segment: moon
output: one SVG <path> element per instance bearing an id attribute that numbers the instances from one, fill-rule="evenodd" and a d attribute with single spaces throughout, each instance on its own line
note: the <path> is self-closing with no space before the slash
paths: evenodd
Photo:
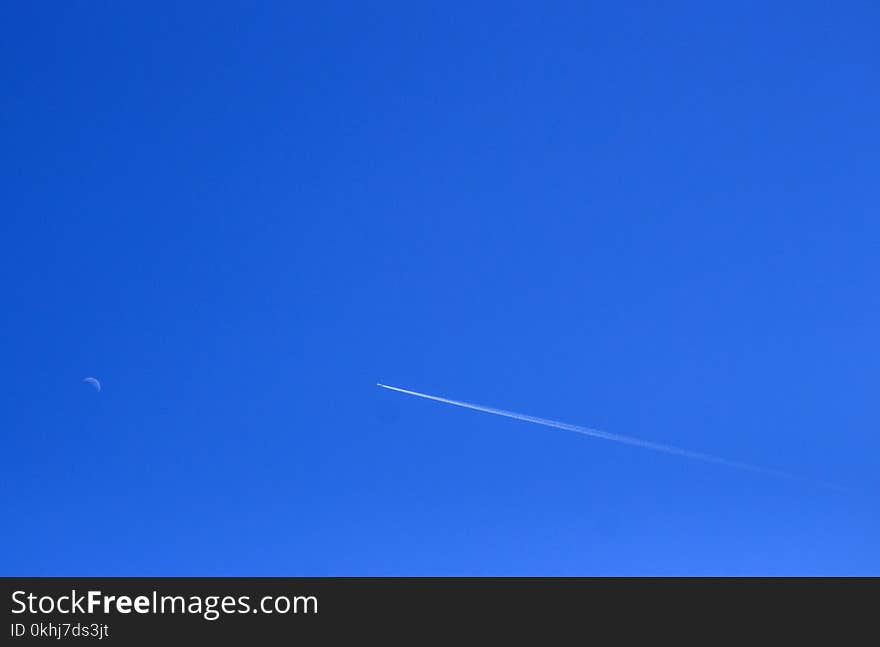
<path id="1" fill-rule="evenodd" d="M 82 381 L 90 384 L 94 387 L 97 392 L 100 392 L 102 388 L 100 382 L 97 378 L 91 377 L 86 377 Z"/>

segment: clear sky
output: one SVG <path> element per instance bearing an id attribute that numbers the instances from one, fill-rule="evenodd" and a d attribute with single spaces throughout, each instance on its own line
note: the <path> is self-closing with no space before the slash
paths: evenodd
<path id="1" fill-rule="evenodd" d="M 7 2 L 0 15 L 0 103 L 2 146 L 0 373 L 0 574 L 15 575 L 625 575 L 880 574 L 880 414 L 877 394 L 880 375 L 880 82 L 880 9 L 875 2 L 694 2 L 661 3 L 242 3 Z M 849 486 L 846 494 L 469 411 L 376 388 L 376 382 L 592 427 Z M 101 393 L 81 379 L 99 377 Z"/>

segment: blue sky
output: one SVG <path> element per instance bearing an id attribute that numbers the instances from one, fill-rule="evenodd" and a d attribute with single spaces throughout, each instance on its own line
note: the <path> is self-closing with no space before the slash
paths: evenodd
<path id="1" fill-rule="evenodd" d="M 1 573 L 7 575 L 880 575 L 878 492 L 880 329 L 880 157 L 879 10 L 874 3 L 475 3 L 125 3 L 8 4 L 2 11 L 2 163 L 0 374 Z M 844 494 L 445 406 L 376 388 L 376 381 L 683 447 L 848 486 Z M 80 380 L 93 374 L 105 384 L 100 394 Z"/>

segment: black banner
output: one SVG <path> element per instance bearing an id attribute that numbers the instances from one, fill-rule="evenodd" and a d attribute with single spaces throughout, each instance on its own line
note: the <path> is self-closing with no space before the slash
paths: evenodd
<path id="1" fill-rule="evenodd" d="M 13 645 L 45 640 L 123 644 L 205 644 L 209 641 L 327 640 L 339 637 L 424 639 L 428 637 L 465 638 L 479 634 L 496 637 L 578 632 L 613 631 L 618 638 L 648 630 L 659 636 L 680 636 L 708 626 L 713 634 L 751 636 L 775 629 L 783 633 L 819 623 L 840 628 L 851 628 L 870 621 L 880 592 L 879 579 L 623 578 L 7 578 L 2 580 L 6 620 L 4 643 Z"/>

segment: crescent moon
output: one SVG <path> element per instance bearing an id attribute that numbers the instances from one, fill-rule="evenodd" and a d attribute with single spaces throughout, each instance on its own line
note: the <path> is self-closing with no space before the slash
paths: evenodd
<path id="1" fill-rule="evenodd" d="M 101 390 L 101 384 L 97 378 L 91 377 L 86 377 L 82 381 L 91 384 L 99 393 Z"/>

